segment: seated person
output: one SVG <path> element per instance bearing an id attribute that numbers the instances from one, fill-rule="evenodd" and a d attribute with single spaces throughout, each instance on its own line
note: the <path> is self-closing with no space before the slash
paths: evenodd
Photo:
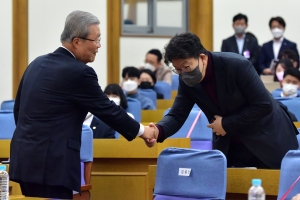
<path id="1" fill-rule="evenodd" d="M 140 73 L 140 82 L 138 87 L 142 89 L 150 89 L 154 90 L 154 86 L 156 83 L 156 78 L 154 74 L 151 70 L 147 69 L 144 69 L 140 71 L 141 75 Z M 159 93 L 155 91 L 157 95 L 157 99 L 163 99 L 163 94 Z"/>
<path id="2" fill-rule="evenodd" d="M 123 78 L 122 82 L 122 86 L 126 93 L 126 96 L 132 98 L 137 99 L 141 104 L 141 109 L 144 110 L 155 110 L 156 108 L 153 101 L 149 98 L 140 94 L 138 91 L 139 80 L 140 76 L 140 71 L 135 67 L 125 67 L 122 72 L 122 78 Z"/>
<path id="3" fill-rule="evenodd" d="M 285 38 L 284 37 L 284 33 L 286 25 L 285 20 L 281 17 L 274 17 L 270 19 L 269 24 L 270 29 L 273 36 L 272 40 L 266 43 L 264 43 L 261 49 L 259 60 L 259 67 L 263 74 L 268 75 L 270 75 L 274 73 L 270 67 L 271 62 L 276 59 L 279 59 L 279 56 L 282 51 L 286 49 L 290 49 L 294 51 L 297 55 L 298 61 L 299 57 L 299 53 L 298 52 L 296 43 L 290 41 Z"/>
<path id="4" fill-rule="evenodd" d="M 172 82 L 172 72 L 170 68 L 164 66 L 162 62 L 162 56 L 161 52 L 157 49 L 151 49 L 151 50 L 147 52 L 145 59 L 145 63 L 144 67 L 139 68 L 142 69 L 149 69 L 154 72 L 154 73 L 156 77 L 157 81 L 164 81 L 170 84 L 171 86 Z"/>
<path id="5" fill-rule="evenodd" d="M 283 97 L 290 98 L 299 97 L 300 91 L 300 72 L 298 69 L 294 68 L 289 68 L 284 71 L 284 75 L 282 83 L 282 88 L 274 90 L 272 93 L 272 96 L 275 97 Z"/>
<path id="6" fill-rule="evenodd" d="M 276 63 L 275 67 L 274 71 L 275 71 L 274 77 L 274 81 L 276 82 L 279 81 L 280 83 L 280 87 L 282 87 L 282 85 L 281 84 L 283 79 L 284 73 L 285 70 L 290 68 L 294 68 L 292 63 L 289 59 L 285 58 L 280 60 Z"/>
<path id="7" fill-rule="evenodd" d="M 298 56 L 295 51 L 294 51 L 290 49 L 285 49 L 287 50 L 283 50 L 280 54 L 280 59 L 286 58 L 290 60 L 293 64 L 293 65 L 295 68 L 299 68 Z"/>
<path id="8" fill-rule="evenodd" d="M 88 113 L 83 124 L 88 126 L 92 129 L 93 133 L 93 138 L 104 138 L 108 139 L 111 138 L 115 138 L 115 133 L 116 131 L 107 125 L 102 121 L 96 117 L 91 113 Z M 125 109 L 128 107 L 126 98 L 121 88 L 118 84 L 111 84 L 107 85 L 104 91 L 108 98 L 116 104 Z M 127 114 L 134 118 L 134 116 L 130 113 Z"/>

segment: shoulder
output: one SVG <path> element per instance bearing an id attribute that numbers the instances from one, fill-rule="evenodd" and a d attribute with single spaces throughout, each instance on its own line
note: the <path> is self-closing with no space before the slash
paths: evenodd
<path id="1" fill-rule="evenodd" d="M 284 42 L 290 45 L 296 45 L 296 43 L 286 39 L 285 37 L 283 41 Z"/>
<path id="2" fill-rule="evenodd" d="M 233 36 L 235 35 L 231 36 L 223 40 L 223 43 L 231 42 L 231 41 L 235 40 L 235 36 Z"/>
<path id="3" fill-rule="evenodd" d="M 263 44 L 262 47 L 263 48 L 264 48 L 273 44 L 273 40 L 269 41 Z"/>

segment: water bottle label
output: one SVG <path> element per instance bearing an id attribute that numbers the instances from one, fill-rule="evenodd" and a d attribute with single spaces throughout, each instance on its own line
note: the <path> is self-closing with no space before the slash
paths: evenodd
<path id="1" fill-rule="evenodd" d="M 191 170 L 191 168 L 179 168 L 179 174 L 177 175 L 182 176 L 190 176 Z"/>

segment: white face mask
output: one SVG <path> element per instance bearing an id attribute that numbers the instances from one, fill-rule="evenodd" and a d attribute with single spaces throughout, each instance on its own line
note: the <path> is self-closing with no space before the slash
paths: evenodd
<path id="1" fill-rule="evenodd" d="M 283 83 L 283 88 L 282 86 L 283 92 L 284 94 L 289 96 L 297 94 L 298 89 L 298 85 L 291 84 L 285 83 Z"/>
<path id="2" fill-rule="evenodd" d="M 128 80 L 123 83 L 123 87 L 126 92 L 131 92 L 137 89 L 138 85 L 137 82 L 130 80 Z"/>
<path id="3" fill-rule="evenodd" d="M 284 71 L 279 71 L 281 72 L 276 72 L 277 79 L 280 81 L 284 80 L 283 79 L 284 73 Z"/>
<path id="4" fill-rule="evenodd" d="M 155 67 L 149 63 L 146 63 L 144 66 L 145 69 L 148 69 L 152 71 L 155 71 Z"/>
<path id="5" fill-rule="evenodd" d="M 110 97 L 109 99 L 115 103 L 116 105 L 120 105 L 120 98 L 116 97 Z"/>
<path id="6" fill-rule="evenodd" d="M 283 30 L 278 28 L 275 28 L 271 30 L 272 33 L 274 38 L 281 38 L 283 35 L 284 30 L 283 32 Z"/>

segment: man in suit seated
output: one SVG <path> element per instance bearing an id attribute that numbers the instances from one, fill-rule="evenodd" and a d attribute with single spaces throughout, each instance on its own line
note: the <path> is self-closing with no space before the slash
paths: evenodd
<path id="1" fill-rule="evenodd" d="M 298 132 L 292 121 L 288 116 L 286 110 L 277 103 L 266 89 L 260 78 L 249 60 L 238 54 L 223 52 L 208 52 L 202 45 L 199 38 L 194 34 L 188 32 L 177 35 L 171 39 L 169 43 L 165 46 L 165 64 L 172 63 L 175 72 L 179 74 L 179 82 L 178 93 L 170 111 L 161 121 L 156 124 L 159 131 L 158 142 L 162 142 L 167 138 L 174 134 L 182 127 L 195 103 L 196 103 L 205 114 L 209 122 L 208 127 L 212 129 L 213 135 L 213 147 L 223 152 L 227 159 L 227 163 L 228 167 L 251 167 L 279 169 L 281 164 L 281 160 L 289 150 L 298 149 L 298 142 L 296 136 Z M 147 141 L 148 145 L 154 145 L 155 140 Z"/>
<path id="2" fill-rule="evenodd" d="M 138 88 L 138 87 L 140 84 L 140 71 L 135 67 L 125 67 L 122 72 L 122 78 L 123 78 L 122 82 L 122 86 L 126 93 L 126 96 L 132 98 L 137 99 L 141 104 L 141 109 L 144 110 L 155 110 L 156 108 L 154 102 L 149 98 L 139 93 Z"/>
<path id="3" fill-rule="evenodd" d="M 274 72 L 270 67 L 272 61 L 280 59 L 279 58 L 280 53 L 284 50 L 289 49 L 295 52 L 297 56 L 296 62 L 297 61 L 299 60 L 299 54 L 298 52 L 296 43 L 290 41 L 285 38 L 284 37 L 284 33 L 286 24 L 283 18 L 281 17 L 274 17 L 270 19 L 269 24 L 270 29 L 273 36 L 273 40 L 270 41 L 264 44 L 263 44 L 260 55 L 259 62 L 259 67 L 262 73 L 266 75 L 270 75 L 275 73 Z"/>
<path id="4" fill-rule="evenodd" d="M 259 46 L 256 38 L 252 36 L 245 33 L 246 28 L 247 30 L 248 24 L 248 20 L 247 16 L 240 13 L 233 17 L 233 22 L 232 26 L 234 30 L 235 34 L 227 39 L 223 40 L 221 50 L 223 52 L 230 52 L 237 53 L 242 55 L 249 60 L 256 69 L 258 72 L 257 66 L 258 62 Z"/>
<path id="5" fill-rule="evenodd" d="M 275 97 L 279 97 L 292 98 L 299 97 L 300 93 L 300 72 L 298 69 L 294 68 L 289 68 L 284 71 L 284 74 L 282 82 L 282 88 L 277 89 L 272 92 L 272 96 Z"/>
<path id="6" fill-rule="evenodd" d="M 64 29 L 60 38 L 62 46 L 53 52 L 39 57 L 29 64 L 20 82 L 14 106 L 14 113 L 16 128 L 11 142 L 9 176 L 12 181 L 20 183 L 22 194 L 26 196 L 65 199 L 73 199 L 73 191 L 81 192 L 81 178 L 80 155 L 82 124 L 88 112 L 90 112 L 120 133 L 129 141 L 139 136 L 145 140 L 157 138 L 157 129 L 141 125 L 133 119 L 119 106 L 108 99 L 99 86 L 97 76 L 93 68 L 86 64 L 94 61 L 99 48 L 101 39 L 100 22 L 97 17 L 87 12 L 79 11 L 74 11 L 67 16 Z"/>

